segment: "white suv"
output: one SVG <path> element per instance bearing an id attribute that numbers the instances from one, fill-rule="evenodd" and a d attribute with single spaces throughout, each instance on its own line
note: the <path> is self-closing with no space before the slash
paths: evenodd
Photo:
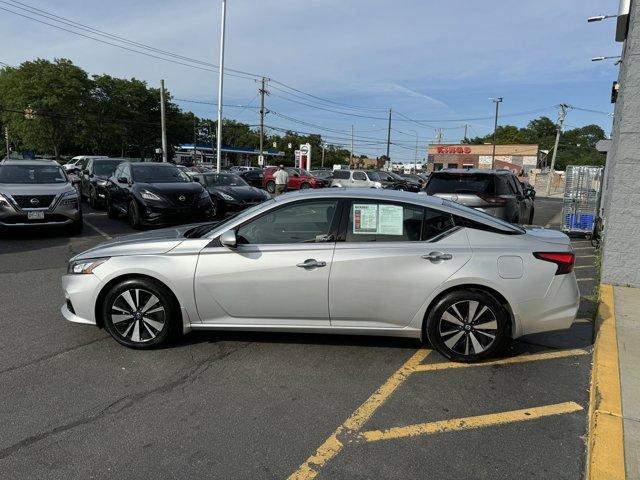
<path id="1" fill-rule="evenodd" d="M 382 188 L 382 184 L 376 171 L 358 170 L 334 170 L 330 187 L 350 187 L 373 188 Z"/>

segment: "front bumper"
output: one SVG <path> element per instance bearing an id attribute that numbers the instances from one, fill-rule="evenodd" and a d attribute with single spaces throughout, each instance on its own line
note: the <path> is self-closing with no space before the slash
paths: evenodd
<path id="1" fill-rule="evenodd" d="M 98 277 L 93 274 L 67 274 L 62 277 L 62 285 L 65 301 L 61 309 L 62 315 L 68 320 L 72 322 L 85 324 L 96 325 L 95 304 L 99 291 L 101 283 Z"/>
<path id="2" fill-rule="evenodd" d="M 74 202 L 67 202 L 68 198 L 63 199 L 58 198 L 53 202 L 51 207 L 43 208 L 20 208 L 13 202 L 8 204 L 4 202 L 0 204 L 0 226 L 7 228 L 34 227 L 50 227 L 71 225 L 73 222 L 81 219 L 82 215 L 79 204 L 79 198 Z M 38 211 L 43 218 L 34 219 L 29 217 L 31 212 L 36 213 Z"/>
<path id="3" fill-rule="evenodd" d="M 208 219 L 211 213 L 213 207 L 213 203 L 207 199 L 207 201 L 200 201 L 198 205 L 184 206 L 177 207 L 169 205 L 157 204 L 143 204 L 140 209 L 141 222 L 145 225 L 167 225 L 183 223 L 188 220 L 199 220 Z"/>

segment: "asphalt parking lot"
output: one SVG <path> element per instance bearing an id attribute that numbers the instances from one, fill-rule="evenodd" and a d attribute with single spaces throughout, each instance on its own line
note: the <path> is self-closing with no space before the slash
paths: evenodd
<path id="1" fill-rule="evenodd" d="M 577 257 L 576 271 L 583 298 L 578 320 L 569 331 L 528 336 L 511 343 L 503 357 L 487 364 L 468 366 L 449 362 L 416 341 L 390 338 L 254 333 L 192 333 L 170 348 L 152 351 L 133 351 L 120 346 L 101 330 L 64 321 L 58 310 L 63 300 L 60 281 L 69 257 L 109 237 L 132 231 L 123 221 L 114 221 L 85 207 L 87 225 L 82 236 L 69 237 L 43 233 L 13 235 L 0 241 L 0 330 L 0 477 L 13 479 L 126 478 L 251 478 L 262 479 L 305 478 L 349 479 L 362 478 L 529 478 L 580 479 L 584 472 L 593 313 L 594 253 L 587 240 L 573 239 Z M 537 199 L 535 224 L 559 227 L 560 199 Z"/>

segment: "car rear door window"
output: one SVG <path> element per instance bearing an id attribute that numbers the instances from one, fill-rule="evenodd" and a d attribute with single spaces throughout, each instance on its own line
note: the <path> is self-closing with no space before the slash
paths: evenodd
<path id="1" fill-rule="evenodd" d="M 238 244 L 284 244 L 324 242 L 328 240 L 330 231 L 337 205 L 337 200 L 323 200 L 321 201 L 308 201 L 287 205 L 269 212 L 239 228 L 237 234 Z"/>
<path id="2" fill-rule="evenodd" d="M 362 173 L 358 171 L 353 173 L 353 179 L 359 181 L 366 181 L 367 179 L 367 178 L 363 171 Z"/>

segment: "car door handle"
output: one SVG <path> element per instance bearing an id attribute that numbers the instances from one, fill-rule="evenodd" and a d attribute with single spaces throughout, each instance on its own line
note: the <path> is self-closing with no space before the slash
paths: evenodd
<path id="1" fill-rule="evenodd" d="M 316 268 L 321 267 L 325 267 L 327 262 L 323 261 L 318 261 L 314 259 L 308 259 L 303 262 L 296 265 L 298 267 L 308 269 Z"/>
<path id="2" fill-rule="evenodd" d="M 426 254 L 421 256 L 422 259 L 429 260 L 433 262 L 448 260 L 452 260 L 453 256 L 452 254 L 437 252 L 432 252 L 428 254 Z"/>

